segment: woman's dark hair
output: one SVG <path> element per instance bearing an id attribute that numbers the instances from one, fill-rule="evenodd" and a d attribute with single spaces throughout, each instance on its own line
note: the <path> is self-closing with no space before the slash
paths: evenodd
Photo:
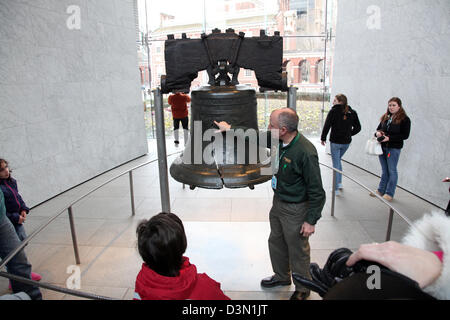
<path id="1" fill-rule="evenodd" d="M 398 112 L 393 115 L 392 120 L 393 123 L 398 124 L 402 121 L 407 117 L 406 113 L 402 105 L 402 103 L 401 99 L 397 97 L 392 97 L 388 102 L 388 103 L 392 102 L 396 102 L 399 106 L 400 108 Z M 390 112 L 388 106 L 387 112 L 384 114 L 383 115 L 380 120 L 383 122 L 387 121 L 392 114 Z"/>
<path id="2" fill-rule="evenodd" d="M 344 106 L 343 110 L 344 118 L 342 119 L 346 120 L 347 118 L 347 114 L 349 110 L 348 102 L 347 97 L 343 94 L 339 94 L 335 96 L 336 98 L 340 103 L 340 104 Z"/>
<path id="3" fill-rule="evenodd" d="M 144 220 L 140 222 L 136 230 L 138 242 L 138 249 L 141 256 L 147 266 L 159 274 L 165 276 L 174 277 L 179 275 L 179 271 L 182 265 L 182 258 L 187 246 L 187 241 L 184 228 L 181 220 L 174 213 L 160 213 L 154 216 L 149 220 Z"/>
<path id="4" fill-rule="evenodd" d="M 0 167 L 2 163 L 4 163 L 6 168 L 7 167 L 9 166 L 8 161 L 4 160 L 6 159 L 0 158 Z M 9 171 L 11 175 L 12 170 L 10 168 Z"/>

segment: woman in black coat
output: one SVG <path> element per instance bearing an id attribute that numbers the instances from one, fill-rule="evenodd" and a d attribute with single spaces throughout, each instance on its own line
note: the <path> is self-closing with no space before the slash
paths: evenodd
<path id="1" fill-rule="evenodd" d="M 411 122 L 402 105 L 401 99 L 394 97 L 388 101 L 388 108 L 386 112 L 381 118 L 375 135 L 382 144 L 383 154 L 378 157 L 382 168 L 382 174 L 377 193 L 388 201 L 392 201 L 396 189 L 398 178 L 397 166 L 402 148 L 404 144 L 404 140 L 408 139 L 410 134 Z"/>
<path id="2" fill-rule="evenodd" d="M 330 145 L 333 167 L 341 171 L 342 171 L 341 159 L 349 147 L 352 140 L 352 137 L 361 131 L 361 127 L 357 112 L 350 107 L 346 96 L 342 94 L 337 94 L 333 102 L 333 107 L 328 114 L 322 131 L 321 140 L 322 145 L 326 145 L 326 138 L 330 129 L 331 129 L 330 138 Z M 342 180 L 342 176 L 340 173 L 336 173 L 336 194 L 339 194 L 339 190 L 343 189 Z"/>

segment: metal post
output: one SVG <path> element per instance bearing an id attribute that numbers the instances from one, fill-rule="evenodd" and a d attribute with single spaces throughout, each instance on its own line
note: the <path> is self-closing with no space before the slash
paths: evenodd
<path id="1" fill-rule="evenodd" d="M 150 97 L 150 113 L 151 123 L 152 139 L 156 138 L 155 137 L 154 118 L 153 120 L 153 100 L 151 96 L 151 89 L 148 89 L 148 90 Z"/>
<path id="2" fill-rule="evenodd" d="M 69 207 L 68 210 L 70 225 L 72 238 L 75 256 L 76 264 L 81 264 L 78 248 L 76 235 L 74 222 L 73 215 L 72 207 Z"/>
<path id="3" fill-rule="evenodd" d="M 328 0 L 326 0 L 325 3 L 325 22 L 324 31 L 325 35 L 324 52 L 324 57 L 323 62 L 324 60 L 323 77 L 324 77 L 323 88 L 322 108 L 321 113 L 321 128 L 323 128 L 324 124 L 324 115 L 325 109 L 324 111 L 325 96 L 327 88 L 326 83 L 326 79 L 327 59 L 327 53 L 328 33 Z"/>
<path id="4" fill-rule="evenodd" d="M 135 216 L 135 208 L 134 193 L 133 180 L 133 176 L 132 171 L 129 171 L 129 176 L 130 188 L 131 206 L 132 212 L 132 216 Z"/>
<path id="5" fill-rule="evenodd" d="M 390 209 L 389 214 L 389 219 L 387 232 L 386 237 L 386 241 L 389 241 L 391 237 L 392 225 L 393 221 L 394 211 L 391 207 Z"/>
<path id="6" fill-rule="evenodd" d="M 295 111 L 297 111 L 297 92 L 298 88 L 296 87 L 293 86 L 289 87 L 289 89 L 287 102 L 287 106 Z"/>
<path id="7" fill-rule="evenodd" d="M 147 6 L 147 0 L 145 0 L 145 13 L 146 33 L 145 39 L 146 41 L 147 55 L 147 59 L 148 79 L 148 87 L 149 87 L 148 92 L 150 95 L 150 90 L 152 83 L 151 63 L 150 60 L 150 52 L 148 35 L 149 35 L 148 15 Z M 150 112 L 151 126 L 152 134 L 152 138 L 154 138 L 154 126 L 153 119 L 152 104 L 151 102 Z"/>
<path id="8" fill-rule="evenodd" d="M 203 28 L 202 32 L 205 33 L 206 33 L 206 0 L 203 0 Z"/>
<path id="9" fill-rule="evenodd" d="M 331 212 L 331 216 L 334 217 L 335 204 L 335 200 L 336 192 L 335 193 L 336 187 L 336 172 L 335 170 L 331 170 L 333 171 L 332 193 L 332 197 Z"/>
<path id="10" fill-rule="evenodd" d="M 167 157 L 166 148 L 165 131 L 165 127 L 163 105 L 163 96 L 159 87 L 154 91 L 155 109 L 156 132 L 158 159 L 161 200 L 162 208 L 162 212 L 170 213 L 170 198 L 169 191 L 168 172 Z"/>
<path id="11" fill-rule="evenodd" d="M 268 94 L 266 90 L 264 93 L 265 108 L 264 111 L 264 128 L 267 128 L 268 126 L 268 116 L 269 112 L 268 101 Z"/>

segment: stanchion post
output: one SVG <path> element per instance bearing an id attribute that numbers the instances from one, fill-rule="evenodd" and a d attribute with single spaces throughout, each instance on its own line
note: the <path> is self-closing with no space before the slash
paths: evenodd
<path id="1" fill-rule="evenodd" d="M 129 171 L 129 176 L 130 190 L 131 206 L 132 212 L 132 216 L 135 216 L 135 205 L 134 192 L 133 179 L 133 175 L 132 171 Z"/>
<path id="2" fill-rule="evenodd" d="M 154 95 L 155 105 L 155 118 L 156 126 L 157 148 L 158 158 L 159 172 L 160 190 L 161 196 L 162 212 L 170 213 L 170 200 L 169 189 L 168 174 L 167 155 L 166 150 L 165 127 L 163 105 L 163 96 L 159 87 L 157 89 L 153 91 Z"/>
<path id="3" fill-rule="evenodd" d="M 335 204 L 336 190 L 336 171 L 334 170 L 332 170 L 333 174 L 332 179 L 333 179 L 332 186 L 332 195 L 331 212 L 331 216 L 334 217 Z"/>
<path id="4" fill-rule="evenodd" d="M 81 264 L 78 248 L 76 235 L 74 221 L 73 216 L 73 212 L 72 207 L 69 207 L 68 210 L 69 219 L 71 231 L 72 238 L 75 256 L 76 263 L 77 265 Z"/>
<path id="5" fill-rule="evenodd" d="M 297 92 L 298 88 L 293 86 L 289 87 L 289 88 L 287 100 L 287 107 L 294 110 L 295 111 L 297 111 Z"/>
<path id="6" fill-rule="evenodd" d="M 386 237 L 386 241 L 390 241 L 392 229 L 393 219 L 394 214 L 394 210 L 391 208 L 390 207 L 389 215 L 389 219 L 387 232 Z"/>

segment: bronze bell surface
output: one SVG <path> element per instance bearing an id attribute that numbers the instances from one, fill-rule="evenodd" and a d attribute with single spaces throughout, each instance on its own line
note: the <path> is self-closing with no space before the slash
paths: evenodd
<path id="1" fill-rule="evenodd" d="M 271 175 L 267 173 L 267 168 L 270 168 L 270 156 L 269 149 L 259 143 L 261 139 L 257 140 L 242 135 L 243 130 L 231 130 L 224 133 L 219 131 L 213 121 L 225 121 L 233 126 L 232 128 L 248 128 L 250 133 L 258 132 L 256 92 L 251 87 L 240 85 L 212 86 L 207 85 L 191 92 L 191 112 L 190 135 L 183 152 L 170 166 L 170 174 L 176 181 L 189 185 L 192 190 L 196 187 L 212 189 L 254 187 L 254 185 L 266 182 L 271 179 Z M 260 171 L 265 168 L 264 174 Z"/>

